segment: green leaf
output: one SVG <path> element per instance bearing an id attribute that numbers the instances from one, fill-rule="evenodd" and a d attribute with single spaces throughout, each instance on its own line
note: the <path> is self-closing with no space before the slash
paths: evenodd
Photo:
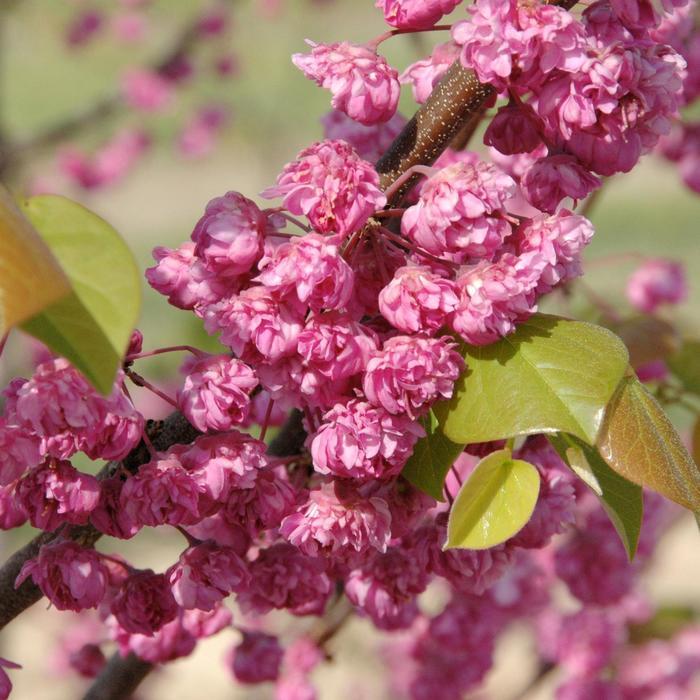
<path id="1" fill-rule="evenodd" d="M 601 455 L 612 469 L 628 480 L 657 492 L 693 511 L 700 511 L 700 471 L 688 453 L 675 429 L 661 407 L 635 376 L 628 375 L 623 380 L 607 408 L 597 447 Z"/>
<path id="2" fill-rule="evenodd" d="M 21 213 L 10 194 L 0 185 L 0 339 L 12 327 L 35 315 L 51 304 L 70 294 L 69 282 L 50 250 L 26 218 Z"/>
<path id="3" fill-rule="evenodd" d="M 620 339 L 605 329 L 591 324 L 538 314 L 521 324 L 514 333 L 493 344 L 480 347 L 466 346 L 463 353 L 468 367 L 456 385 L 452 400 L 435 406 L 435 410 L 445 435 L 455 442 L 469 443 L 490 441 L 514 436 L 538 433 L 568 432 L 591 444 L 595 442 L 605 409 L 628 365 L 628 353 Z"/>
<path id="4" fill-rule="evenodd" d="M 421 421 L 426 432 L 426 436 L 417 442 L 412 455 L 404 467 L 402 474 L 408 481 L 418 488 L 439 501 L 444 501 L 443 488 L 446 475 L 453 464 L 464 448 L 464 444 L 455 444 L 443 435 L 434 414 L 431 410 Z"/>
<path id="5" fill-rule="evenodd" d="M 504 449 L 490 454 L 479 462 L 467 481 L 462 486 L 452 506 L 448 521 L 446 549 L 455 548 L 483 549 L 492 547 L 505 541 L 514 535 L 526 525 L 535 507 L 539 493 L 540 479 L 537 469 L 528 462 L 513 459 L 510 450 Z"/>
<path id="6" fill-rule="evenodd" d="M 109 393 L 140 311 L 141 289 L 138 268 L 126 244 L 113 228 L 98 216 L 78 204 L 59 196 L 46 195 L 31 198 L 22 202 L 23 210 L 55 256 L 70 282 L 72 292 L 23 324 L 23 329 L 72 362 L 100 392 Z"/>
<path id="7" fill-rule="evenodd" d="M 684 388 L 690 392 L 700 396 L 700 341 L 694 340 L 686 340 L 678 352 L 670 357 L 667 362 L 669 367 L 673 373 L 682 383 Z"/>
<path id="8" fill-rule="evenodd" d="M 630 559 L 635 555 L 641 530 L 643 514 L 643 496 L 641 487 L 620 476 L 609 467 L 596 450 L 573 436 L 559 434 L 548 438 L 561 457 L 569 466 L 597 495 L 617 531 Z"/>

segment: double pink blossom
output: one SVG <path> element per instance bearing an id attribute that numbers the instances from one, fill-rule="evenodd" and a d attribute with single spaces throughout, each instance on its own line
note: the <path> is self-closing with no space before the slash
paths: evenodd
<path id="1" fill-rule="evenodd" d="M 311 451 L 314 467 L 318 472 L 344 478 L 352 478 L 360 480 L 385 479 L 398 475 L 410 455 L 417 440 L 425 434 L 422 426 L 406 416 L 393 415 L 381 407 L 376 407 L 361 400 L 353 400 L 345 404 L 338 404 L 323 416 L 324 421 L 311 442 Z"/>
<path id="2" fill-rule="evenodd" d="M 678 304 L 687 298 L 688 291 L 684 267 L 680 262 L 659 258 L 650 260 L 639 266 L 630 277 L 627 283 L 627 298 L 634 307 L 645 313 L 652 313 L 663 304 Z"/>
<path id="3" fill-rule="evenodd" d="M 261 196 L 268 198 L 283 197 L 283 205 L 294 214 L 307 216 L 315 230 L 323 234 L 333 233 L 344 237 L 362 227 L 373 213 L 383 208 L 387 199 L 379 187 L 379 177 L 372 164 L 361 158 L 349 144 L 341 140 L 327 140 L 316 143 L 300 152 L 296 160 L 286 165 L 279 177 L 276 185 L 265 190 Z"/>
<path id="4" fill-rule="evenodd" d="M 171 591 L 167 578 L 164 574 L 156 574 L 150 570 L 143 570 L 130 574 L 112 600 L 110 609 L 122 628 L 128 632 L 151 635 L 159 630 L 166 624 L 175 619 L 179 609 Z"/>
<path id="5" fill-rule="evenodd" d="M 374 50 L 366 46 L 344 42 L 326 45 L 306 40 L 313 50 L 308 54 L 293 54 L 292 62 L 309 78 L 332 93 L 332 106 L 359 122 L 367 125 L 388 121 L 396 112 L 400 91 L 397 72 Z"/>
<path id="6" fill-rule="evenodd" d="M 228 659 L 228 664 L 236 680 L 241 683 L 254 684 L 276 680 L 279 674 L 284 652 L 277 638 L 264 632 L 252 631 L 243 631 L 243 637 L 240 643 L 232 649 Z"/>
<path id="7" fill-rule="evenodd" d="M 99 554 L 93 550 L 84 548 L 71 541 L 61 541 L 42 546 L 37 557 L 26 562 L 19 573 L 15 585 L 17 587 L 30 576 L 42 592 L 57 609 L 78 611 L 97 607 L 105 596 L 108 579 L 108 571 Z"/>
<path id="8" fill-rule="evenodd" d="M 423 30 L 431 28 L 445 15 L 451 13 L 462 0 L 376 0 L 374 5 L 383 11 L 385 20 L 389 25 L 401 29 Z"/>
<path id="9" fill-rule="evenodd" d="M 416 336 L 396 336 L 385 342 L 382 350 L 376 353 L 368 362 L 363 383 L 364 392 L 371 404 L 385 408 L 389 413 L 396 414 L 407 413 L 410 417 L 424 413 L 435 400 L 452 397 L 453 386 L 464 366 L 464 361 L 454 348 L 454 342 L 445 337 L 435 339 Z"/>
<path id="10" fill-rule="evenodd" d="M 204 356 L 194 362 L 188 367 L 188 373 L 177 396 L 178 405 L 191 424 L 202 432 L 230 430 L 233 426 L 245 422 L 250 406 L 250 393 L 258 385 L 258 380 L 253 371 L 248 365 L 241 361 L 226 355 Z"/>

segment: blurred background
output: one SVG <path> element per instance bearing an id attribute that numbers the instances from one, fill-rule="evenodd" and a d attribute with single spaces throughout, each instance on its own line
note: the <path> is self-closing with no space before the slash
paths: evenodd
<path id="1" fill-rule="evenodd" d="M 18 194 L 52 191 L 74 198 L 107 219 L 127 239 L 142 271 L 152 264 L 151 249 L 158 245 L 175 247 L 187 238 L 209 199 L 235 189 L 254 199 L 302 147 L 322 137 L 320 118 L 329 110 L 329 95 L 305 78 L 290 62 L 291 53 L 305 50 L 304 39 L 365 41 L 384 31 L 383 19 L 370 0 L 233 0 L 216 4 L 197 0 L 154 0 L 148 3 L 87 0 L 0 0 L 0 144 L 8 159 L 0 165 L 4 183 Z M 700 198 L 684 187 L 672 164 L 650 155 L 631 173 L 608 181 L 589 215 L 598 231 L 587 253 L 586 284 L 600 297 L 624 308 L 624 283 L 638 262 L 628 252 L 677 258 L 686 265 L 690 287 L 689 301 L 672 313 L 689 335 L 700 335 Z M 63 673 L 53 649 L 66 630 L 65 617 L 38 604 L 0 636 L 0 654 L 22 664 L 25 670 L 13 673 L 14 698 L 66 699 L 80 696 L 81 682 Z M 171 664 L 147 680 L 139 697 L 166 698 L 264 698 L 266 690 L 237 687 L 222 663 L 224 651 L 236 641 L 225 633 L 201 643 L 194 656 Z M 315 675 L 321 698 L 385 698 L 375 672 L 381 664 L 378 642 L 368 626 L 356 621 L 333 644 L 343 653 Z M 700 549 L 694 524 L 689 516 L 673 527 L 648 576 L 648 586 L 654 598 L 699 608 Z M 177 310 L 145 285 L 141 325 L 145 349 L 184 342 L 211 347 L 194 315 Z M 527 681 L 535 663 L 522 632 L 515 630 L 500 647 L 490 683 L 491 698 L 513 698 Z M 145 109 L 128 104 L 124 97 L 125 74 L 136 68 L 164 67 L 175 77 L 164 108 Z M 165 533 L 129 541 L 127 554 L 137 564 L 162 570 L 177 557 L 182 543 Z M 116 173 L 97 183 L 86 176 L 90 158 L 123 134 L 137 135 L 132 161 L 117 164 Z M 381 48 L 398 70 L 429 53 L 435 37 L 397 37 Z M 27 343 L 15 336 L 0 362 L 1 383 L 26 371 Z M 554 299 L 551 307 L 593 319 L 600 311 L 585 293 L 568 300 Z M 167 381 L 174 361 L 158 358 L 143 367 L 149 379 Z M 5 554 L 31 533 L 28 528 L 0 541 L 0 548 Z M 406 89 L 402 112 L 410 117 L 415 107 Z M 550 697 L 546 687 L 528 697 Z M 187 66 L 176 53 L 184 45 Z"/>

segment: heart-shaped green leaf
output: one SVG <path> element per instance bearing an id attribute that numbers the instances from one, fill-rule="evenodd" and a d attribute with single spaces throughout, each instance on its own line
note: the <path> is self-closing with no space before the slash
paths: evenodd
<path id="1" fill-rule="evenodd" d="M 455 444 L 443 435 L 434 414 L 431 410 L 428 415 L 421 421 L 426 431 L 426 436 L 417 442 L 412 455 L 404 467 L 402 474 L 409 482 L 435 499 L 440 501 L 444 501 L 443 488 L 445 478 L 450 468 L 464 448 L 463 444 Z"/>
<path id="2" fill-rule="evenodd" d="M 111 391 L 114 378 L 139 315 L 141 295 L 139 272 L 132 255 L 124 241 L 107 222 L 78 204 L 60 196 L 45 195 L 31 198 L 22 202 L 22 209 L 53 253 L 70 282 L 71 293 L 24 323 L 23 329 L 72 362 L 103 394 Z"/>
<path id="3" fill-rule="evenodd" d="M 572 434 L 591 444 L 595 443 L 605 409 L 628 365 L 628 353 L 623 343 L 610 331 L 592 324 L 545 315 L 535 315 L 517 327 L 514 333 L 493 344 L 481 347 L 464 346 L 467 369 L 457 383 L 451 400 L 435 406 L 435 411 L 445 435 L 455 443 L 485 442 L 524 434 L 563 432 Z"/>
<path id="4" fill-rule="evenodd" d="M 668 359 L 667 363 L 672 372 L 682 382 L 684 389 L 700 397 L 700 341 L 694 340 L 687 340 L 683 344 L 679 351 Z"/>
<path id="5" fill-rule="evenodd" d="M 71 293 L 69 282 L 50 250 L 29 222 L 22 214 L 9 193 L 0 185 L 0 339 L 12 327 L 35 315 L 48 306 Z"/>
<path id="6" fill-rule="evenodd" d="M 593 447 L 587 445 L 573 436 L 561 434 L 548 437 L 561 457 L 578 476 L 596 493 L 617 531 L 630 559 L 635 555 L 641 530 L 643 514 L 643 496 L 641 487 L 627 480 L 611 469 Z"/>
<path id="7" fill-rule="evenodd" d="M 661 407 L 635 376 L 628 375 L 621 382 L 606 411 L 597 446 L 601 455 L 612 469 L 629 481 L 651 489 L 695 512 L 700 511 L 700 471 L 691 458 L 676 431 Z"/>
<path id="8" fill-rule="evenodd" d="M 513 459 L 510 450 L 504 449 L 490 454 L 479 462 L 468 479 L 462 486 L 451 508 L 448 523 L 446 549 L 454 548 L 485 549 L 498 545 L 513 536 L 527 524 L 535 507 L 539 493 L 540 479 L 537 469 L 526 461 Z"/>

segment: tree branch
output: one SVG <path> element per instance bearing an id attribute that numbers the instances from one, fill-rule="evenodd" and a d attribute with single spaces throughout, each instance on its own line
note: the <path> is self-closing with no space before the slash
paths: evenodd
<path id="1" fill-rule="evenodd" d="M 123 700 L 131 697 L 139 685 L 155 666 L 140 659 L 132 653 L 123 658 L 119 653 L 115 653 L 95 680 L 84 696 L 83 700 Z"/>
<path id="2" fill-rule="evenodd" d="M 42 533 L 12 555 L 0 569 L 0 630 L 4 627 L 22 612 L 42 598 L 43 594 L 37 585 L 29 577 L 15 590 L 15 581 L 23 565 L 31 559 L 37 556 L 42 546 L 58 540 L 67 539 L 72 540 L 85 547 L 93 547 L 103 534 L 89 524 L 82 526 L 75 526 L 68 529 Z M 157 450 L 163 451 L 175 444 L 186 444 L 192 441 L 198 433 L 179 412 L 174 412 L 164 421 L 152 422 L 148 427 L 149 437 Z M 138 467 L 151 459 L 146 444 L 142 441 L 121 463 L 131 472 L 137 471 Z M 104 479 L 113 475 L 119 467 L 119 462 L 109 462 L 98 475 L 98 479 Z"/>

